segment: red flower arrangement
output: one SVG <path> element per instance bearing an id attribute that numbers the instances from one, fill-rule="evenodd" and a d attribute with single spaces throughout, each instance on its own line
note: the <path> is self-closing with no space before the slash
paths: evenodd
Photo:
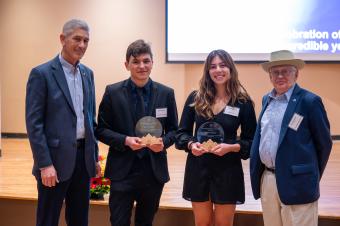
<path id="1" fill-rule="evenodd" d="M 109 193 L 110 189 L 110 180 L 104 177 L 100 177 L 96 178 L 91 178 L 90 183 L 90 198 L 93 199 L 104 199 L 104 194 L 105 194 Z M 105 157 L 104 157 L 100 155 L 99 157 L 99 161 L 101 166 L 102 171 L 102 175 L 104 175 L 105 163 Z"/>

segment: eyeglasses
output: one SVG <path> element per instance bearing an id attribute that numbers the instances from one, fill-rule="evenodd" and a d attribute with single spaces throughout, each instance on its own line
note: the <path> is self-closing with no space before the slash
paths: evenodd
<path id="1" fill-rule="evenodd" d="M 288 69 L 276 70 L 271 70 L 269 71 L 270 75 L 273 75 L 271 76 L 277 77 L 281 74 L 283 76 L 287 76 L 291 74 L 292 72 L 296 72 L 296 70 L 292 68 Z"/>

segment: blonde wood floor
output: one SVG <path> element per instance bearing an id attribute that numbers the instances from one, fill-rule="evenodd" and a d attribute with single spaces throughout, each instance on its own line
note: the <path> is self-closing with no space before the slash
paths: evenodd
<path id="1" fill-rule="evenodd" d="M 2 139 L 2 157 L 0 157 L 0 199 L 8 199 L 37 200 L 36 182 L 34 178 L 31 174 L 32 160 L 32 156 L 29 144 L 27 139 Z M 321 182 L 321 196 L 319 202 L 319 216 L 322 218 L 329 218 L 340 219 L 340 142 L 335 141 L 330 159 Z M 181 196 L 186 155 L 187 154 L 174 148 L 170 148 L 168 152 L 169 169 L 171 180 L 166 185 L 164 189 L 160 204 L 160 208 L 165 209 L 182 209 L 186 210 L 191 209 L 191 203 L 181 198 Z M 248 161 L 243 161 L 246 187 L 246 200 L 245 204 L 237 206 L 237 212 L 249 214 L 261 214 L 261 206 L 259 200 L 254 200 L 252 195 L 250 186 Z M 91 201 L 95 205 L 107 205 L 107 198 L 103 201 Z M 106 145 L 100 144 L 100 148 L 101 154 L 106 155 L 107 149 Z"/>

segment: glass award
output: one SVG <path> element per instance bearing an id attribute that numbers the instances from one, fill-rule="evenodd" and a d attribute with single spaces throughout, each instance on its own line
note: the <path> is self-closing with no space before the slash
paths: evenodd
<path id="1" fill-rule="evenodd" d="M 224 140 L 224 131 L 221 125 L 215 122 L 204 122 L 198 129 L 197 134 L 197 138 L 198 142 L 200 142 L 204 148 L 205 149 L 209 151 L 217 145 L 223 142 Z"/>
<path id="2" fill-rule="evenodd" d="M 138 121 L 135 127 L 135 130 L 136 136 L 141 138 L 142 140 L 142 144 L 149 145 L 155 144 L 159 144 L 160 143 L 159 138 L 161 137 L 163 130 L 161 122 L 156 118 L 151 116 L 147 116 L 143 117 L 139 120 Z"/>

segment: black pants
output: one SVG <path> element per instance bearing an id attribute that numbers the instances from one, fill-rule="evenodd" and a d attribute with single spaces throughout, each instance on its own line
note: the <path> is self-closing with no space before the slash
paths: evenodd
<path id="1" fill-rule="evenodd" d="M 152 226 L 154 216 L 158 209 L 160 199 L 164 185 L 165 184 L 159 185 L 161 184 L 147 187 L 132 191 L 110 191 L 110 197 L 109 201 L 110 213 L 111 214 L 110 219 L 112 226 L 130 226 L 130 221 L 134 202 L 136 201 L 135 216 L 135 226 Z"/>
<path id="2" fill-rule="evenodd" d="M 112 226 L 130 226 L 130 221 L 134 202 L 136 202 L 135 215 L 135 226 L 152 226 L 154 216 L 158 209 L 160 199 L 164 185 L 163 183 L 159 183 L 154 176 L 149 155 L 147 154 L 141 159 L 136 157 L 131 170 L 126 178 L 120 181 L 111 181 L 111 185 L 109 202 L 110 212 L 110 220 Z"/>
<path id="3" fill-rule="evenodd" d="M 88 226 L 89 193 L 90 179 L 86 169 L 84 155 L 84 146 L 77 149 L 77 162 L 72 176 L 69 180 L 59 183 L 54 187 L 47 187 L 43 185 L 41 179 L 37 179 L 38 196 L 37 219 L 36 226 L 58 226 L 58 223 L 63 202 L 65 198 L 65 218 L 68 226 Z"/>

